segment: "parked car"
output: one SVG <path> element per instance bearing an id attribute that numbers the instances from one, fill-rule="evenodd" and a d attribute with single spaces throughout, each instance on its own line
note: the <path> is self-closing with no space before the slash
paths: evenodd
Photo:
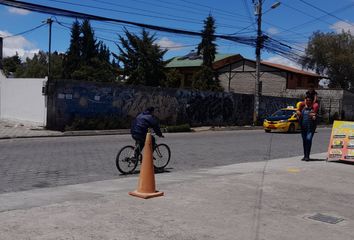
<path id="1" fill-rule="evenodd" d="M 291 107 L 284 108 L 277 111 L 270 116 L 265 119 L 263 123 L 263 125 L 265 132 L 270 132 L 273 130 L 284 132 L 288 132 L 292 133 L 295 132 L 300 129 L 299 122 L 296 115 L 296 108 L 289 106 Z"/>

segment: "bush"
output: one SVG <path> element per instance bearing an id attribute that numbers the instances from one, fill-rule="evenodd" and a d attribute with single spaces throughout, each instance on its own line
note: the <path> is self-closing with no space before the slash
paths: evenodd
<path id="1" fill-rule="evenodd" d="M 190 132 L 192 131 L 189 124 L 184 124 L 180 125 L 176 125 L 168 126 L 165 127 L 167 132 L 171 133 L 174 132 Z"/>

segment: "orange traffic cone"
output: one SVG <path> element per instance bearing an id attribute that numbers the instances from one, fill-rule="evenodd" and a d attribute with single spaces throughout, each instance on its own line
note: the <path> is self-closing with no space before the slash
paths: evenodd
<path id="1" fill-rule="evenodd" d="M 130 195 L 146 199 L 161 196 L 163 196 L 163 192 L 156 191 L 155 185 L 154 168 L 153 161 L 152 142 L 152 138 L 150 133 L 147 133 L 145 143 L 143 156 L 138 185 L 138 189 L 132 192 L 129 192 Z"/>

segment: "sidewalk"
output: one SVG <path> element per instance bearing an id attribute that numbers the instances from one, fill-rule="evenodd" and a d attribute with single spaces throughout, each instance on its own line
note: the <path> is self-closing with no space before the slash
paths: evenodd
<path id="1" fill-rule="evenodd" d="M 91 130 L 73 131 L 69 131 L 63 132 L 46 130 L 44 127 L 32 122 L 20 122 L 4 120 L 0 120 L 0 139 L 22 138 L 41 137 L 51 137 L 74 136 L 80 136 L 103 135 L 108 135 L 131 134 L 129 129 L 101 130 Z M 264 129 L 260 126 L 255 127 L 251 126 L 240 126 L 220 127 L 204 126 L 202 127 L 191 128 L 196 132 L 207 131 L 220 131 L 241 130 L 245 130 Z"/>
<path id="2" fill-rule="evenodd" d="M 354 196 L 354 165 L 323 161 L 326 155 L 324 153 L 311 156 L 319 160 L 308 162 L 299 161 L 300 157 L 272 160 L 264 162 L 246 163 L 185 172 L 168 172 L 155 175 L 157 189 L 164 192 L 166 196 L 145 200 L 130 196 L 128 192 L 137 189 L 138 175 L 123 177 L 113 180 L 3 194 L 0 195 L 0 230 L 1 240 L 25 239 L 30 240 L 72 239 L 79 240 L 98 239 L 102 240 L 125 239 L 144 239 L 199 240 L 203 239 L 232 240 L 318 240 L 350 240 L 354 239 L 354 212 L 353 208 Z M 311 219 L 314 215 L 324 220 L 339 220 L 338 224 L 333 224 Z"/>

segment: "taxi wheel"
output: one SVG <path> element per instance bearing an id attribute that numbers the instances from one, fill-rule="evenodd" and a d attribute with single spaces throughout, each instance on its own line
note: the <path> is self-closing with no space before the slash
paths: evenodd
<path id="1" fill-rule="evenodd" d="M 293 124 L 291 124 L 288 129 L 289 134 L 290 133 L 294 133 L 295 131 L 295 125 Z"/>
<path id="2" fill-rule="evenodd" d="M 268 129 L 265 129 L 266 134 L 267 133 L 270 133 L 272 131 Z"/>

